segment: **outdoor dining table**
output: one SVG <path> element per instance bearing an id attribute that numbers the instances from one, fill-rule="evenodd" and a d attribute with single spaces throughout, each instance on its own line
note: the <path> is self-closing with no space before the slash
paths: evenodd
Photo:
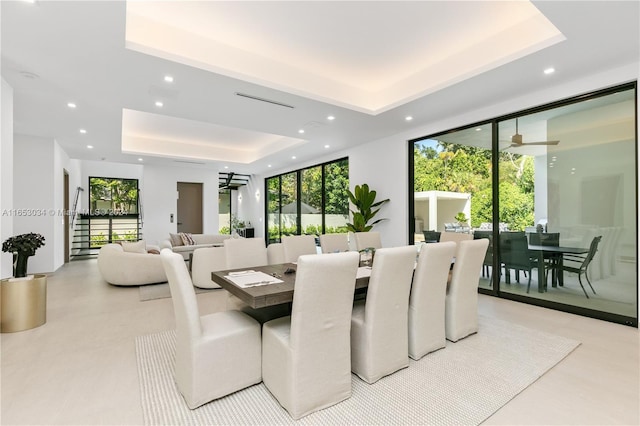
<path id="1" fill-rule="evenodd" d="M 589 252 L 589 248 L 553 246 L 539 245 L 529 245 L 528 247 L 530 252 L 536 252 L 538 260 L 538 292 L 542 293 L 546 291 L 545 267 L 544 260 L 544 254 L 549 254 L 556 255 L 558 264 L 557 267 L 557 283 L 555 277 L 552 281 L 552 287 L 563 286 L 564 282 L 563 271 L 563 256 L 565 253 L 572 254 L 585 254 Z"/>
<path id="2" fill-rule="evenodd" d="M 272 265 L 217 271 L 211 273 L 212 280 L 230 293 L 237 297 L 249 306 L 255 309 L 278 305 L 292 302 L 293 298 L 296 275 L 295 271 L 298 266 L 294 263 L 285 263 Z M 232 279 L 247 271 L 251 271 L 257 276 L 263 276 L 262 273 L 269 277 L 274 277 L 273 281 L 281 281 L 269 284 L 259 282 L 246 285 L 239 285 Z M 371 267 L 360 267 L 356 278 L 355 289 L 366 288 L 368 285 Z M 294 272 L 284 273 L 288 270 Z"/>

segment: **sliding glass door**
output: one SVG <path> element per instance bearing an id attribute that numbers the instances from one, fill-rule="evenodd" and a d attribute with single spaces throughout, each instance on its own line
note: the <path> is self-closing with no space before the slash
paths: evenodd
<path id="1" fill-rule="evenodd" d="M 529 114 L 518 115 L 499 121 L 498 130 L 501 147 L 517 167 L 513 170 L 499 167 L 501 189 L 518 185 L 528 189 L 525 198 L 510 198 L 514 203 L 500 203 L 500 212 L 513 209 L 523 212 L 518 222 L 509 223 L 509 230 L 519 232 L 528 244 L 529 250 L 526 254 L 531 261 L 529 266 L 504 270 L 500 282 L 500 292 L 579 308 L 606 312 L 617 316 L 637 318 L 636 188 L 635 90 L 629 89 Z M 511 256 L 509 245 L 502 245 L 502 258 Z"/>
<path id="2" fill-rule="evenodd" d="M 491 252 L 493 212 L 492 201 L 492 154 L 491 150 L 492 138 L 492 123 L 484 123 L 475 126 L 415 141 L 413 145 L 414 157 L 414 191 L 413 195 L 414 229 L 413 242 L 418 245 L 438 241 L 483 238 L 489 239 L 491 246 L 480 275 L 479 286 L 486 289 L 492 289 L 491 275 L 492 267 Z"/>
<path id="3" fill-rule="evenodd" d="M 490 248 L 478 281 L 482 292 L 520 301 L 637 326 L 637 159 L 636 86 L 632 83 L 494 119 L 490 121 L 411 141 L 412 203 L 414 232 L 409 235 L 410 241 L 420 244 L 451 238 L 449 233 L 468 233 L 470 238 L 490 238 Z"/>

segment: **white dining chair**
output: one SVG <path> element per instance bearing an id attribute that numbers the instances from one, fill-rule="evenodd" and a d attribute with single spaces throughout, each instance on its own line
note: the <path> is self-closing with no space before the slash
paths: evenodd
<path id="1" fill-rule="evenodd" d="M 445 347 L 446 343 L 445 328 L 445 301 L 448 275 L 456 248 L 456 244 L 450 241 L 446 242 L 426 244 L 422 246 L 413 278 L 409 300 L 408 330 L 409 342 L 409 356 L 416 361 L 429 353 Z"/>
<path id="2" fill-rule="evenodd" d="M 371 231 L 367 232 L 363 232 L 349 233 L 350 245 L 351 249 L 358 251 L 368 248 L 372 248 L 377 249 L 382 248 L 380 233 L 375 231 Z"/>
<path id="3" fill-rule="evenodd" d="M 272 243 L 267 246 L 267 252 L 268 264 L 270 265 L 286 263 L 285 258 L 284 252 L 284 248 L 282 243 Z"/>
<path id="4" fill-rule="evenodd" d="M 190 263 L 191 267 L 191 273 L 193 285 L 199 288 L 211 289 L 220 288 L 211 278 L 211 272 L 223 270 L 227 269 L 226 256 L 226 252 L 224 247 L 208 247 L 194 250 Z"/>
<path id="5" fill-rule="evenodd" d="M 263 266 L 268 264 L 267 250 L 263 238 L 232 238 L 224 241 L 224 247 L 226 255 L 227 269 L 249 268 L 255 266 Z"/>
<path id="6" fill-rule="evenodd" d="M 323 234 L 319 236 L 321 249 L 322 253 L 332 253 L 349 251 L 348 233 L 335 233 L 333 234 Z"/>
<path id="7" fill-rule="evenodd" d="M 315 240 L 315 236 L 311 235 L 291 235 L 289 236 L 282 236 L 281 240 L 284 250 L 285 262 L 297 262 L 298 257 L 302 255 L 317 254 L 317 250 Z"/>
<path id="8" fill-rule="evenodd" d="M 457 244 L 462 241 L 467 241 L 473 239 L 473 233 L 453 232 L 441 232 L 440 238 L 440 242 L 444 242 L 453 241 Z M 457 245 L 456 250 L 457 252 Z"/>
<path id="9" fill-rule="evenodd" d="M 175 382 L 189 409 L 193 409 L 213 400 L 261 382 L 261 335 L 259 322 L 238 311 L 226 311 L 200 316 L 194 288 L 183 258 L 180 254 L 173 253 L 170 249 L 163 249 L 160 255 L 169 283 L 176 322 L 175 365 Z"/>
<path id="10" fill-rule="evenodd" d="M 485 255 L 490 240 L 484 239 L 460 241 L 457 249 L 455 262 L 445 301 L 445 329 L 446 339 L 455 342 L 478 331 L 478 314 L 477 310 L 478 292 L 478 285 Z"/>
<path id="11" fill-rule="evenodd" d="M 234 269 L 249 268 L 268 265 L 269 263 L 267 252 L 263 238 L 236 238 L 224 240 L 224 247 L 226 254 L 227 269 Z M 225 303 L 227 310 L 238 310 L 250 316 L 256 320 L 261 324 L 272 319 L 284 316 L 290 313 L 289 306 L 285 304 L 258 309 L 254 309 L 233 294 L 227 292 L 227 297 Z"/>
<path id="12" fill-rule="evenodd" d="M 351 325 L 352 371 L 368 383 L 373 383 L 383 377 L 408 366 L 408 307 L 410 290 L 416 255 L 415 246 L 398 247 L 377 249 L 373 263 L 366 298 L 354 303 Z"/>
<path id="13" fill-rule="evenodd" d="M 350 397 L 351 393 L 350 323 L 355 283 L 359 257 L 355 252 L 322 255 L 302 255 L 298 260 L 291 316 L 266 322 L 263 326 L 263 382 L 269 390 L 295 420 L 313 412 L 333 405 Z"/>

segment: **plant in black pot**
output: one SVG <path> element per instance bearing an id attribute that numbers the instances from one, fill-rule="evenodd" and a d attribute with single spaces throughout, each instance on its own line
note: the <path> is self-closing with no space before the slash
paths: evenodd
<path id="1" fill-rule="evenodd" d="M 35 255 L 36 250 L 45 245 L 45 239 L 42 235 L 34 233 L 29 233 L 11 237 L 3 242 L 2 248 L 2 252 L 13 253 L 13 267 L 14 277 L 17 278 L 26 277 L 28 260 L 31 256 Z"/>
<path id="2" fill-rule="evenodd" d="M 379 211 L 378 207 L 391 200 L 387 199 L 375 202 L 375 199 L 377 194 L 375 190 L 370 190 L 368 184 L 356 185 L 353 192 L 348 191 L 350 201 L 357 208 L 351 211 L 354 221 L 351 223 L 347 223 L 348 230 L 354 232 L 367 232 L 371 230 L 373 225 L 385 219 L 378 219 L 370 223 L 368 222 L 373 219 Z"/>
<path id="3" fill-rule="evenodd" d="M 2 251 L 13 254 L 13 267 L 14 277 L 0 280 L 0 331 L 4 333 L 22 331 L 43 325 L 46 321 L 46 274 L 34 274 L 27 276 L 27 265 L 29 257 L 33 256 L 38 248 L 44 246 L 45 239 L 41 234 L 29 233 L 12 237 L 3 242 Z"/>

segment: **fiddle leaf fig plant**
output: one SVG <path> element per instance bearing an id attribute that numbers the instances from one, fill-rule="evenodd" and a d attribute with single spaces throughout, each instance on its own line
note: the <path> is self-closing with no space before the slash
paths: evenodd
<path id="1" fill-rule="evenodd" d="M 15 236 L 9 238 L 2 243 L 2 252 L 12 253 L 14 257 L 14 277 L 17 278 L 25 277 L 27 272 L 27 262 L 29 257 L 34 255 L 37 249 L 45 245 L 45 239 L 42 235 L 34 233 L 28 233 Z"/>
<path id="2" fill-rule="evenodd" d="M 368 184 L 356 185 L 353 192 L 348 191 L 349 198 L 355 209 L 351 210 L 353 223 L 347 223 L 348 230 L 354 232 L 366 232 L 371 230 L 374 225 L 385 219 L 380 219 L 370 222 L 377 214 L 380 210 L 380 206 L 390 201 L 389 198 L 376 202 L 376 190 L 370 190 Z"/>

